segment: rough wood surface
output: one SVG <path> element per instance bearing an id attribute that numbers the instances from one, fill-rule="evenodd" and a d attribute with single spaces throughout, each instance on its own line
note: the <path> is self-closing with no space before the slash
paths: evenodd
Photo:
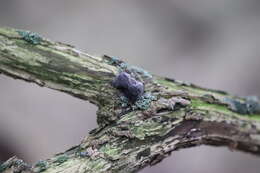
<path id="1" fill-rule="evenodd" d="M 69 173 L 107 173 L 119 172 L 124 173 L 137 172 L 147 166 L 156 164 L 176 150 L 201 145 L 226 146 L 232 149 L 251 153 L 260 156 L 260 104 L 256 97 L 246 98 L 241 98 L 233 96 L 225 92 L 202 88 L 189 83 L 152 75 L 140 68 L 128 64 L 116 58 L 107 56 L 92 56 L 77 50 L 72 46 L 47 40 L 34 33 L 7 28 L 0 28 L 0 72 L 11 77 L 35 83 L 42 86 L 61 91 L 82 99 L 87 100 L 98 106 L 97 119 L 99 126 L 84 138 L 80 144 L 64 152 L 55 155 L 48 160 L 40 161 L 35 166 L 29 166 L 20 159 L 13 157 L 0 166 L 0 172 L 16 173 L 20 172 Z M 129 103 L 119 90 L 110 85 L 115 77 L 123 70 L 145 85 L 145 95 L 134 103 Z"/>

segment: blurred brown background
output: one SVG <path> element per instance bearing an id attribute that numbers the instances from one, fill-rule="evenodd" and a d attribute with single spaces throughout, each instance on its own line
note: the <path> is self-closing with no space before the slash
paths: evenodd
<path id="1" fill-rule="evenodd" d="M 133 64 L 138 65 L 156 74 L 192 82 L 207 87 L 226 90 L 234 94 L 243 96 L 248 95 L 260 95 L 260 79 L 259 75 L 260 69 L 260 0 L 127 0 L 55 0 L 0 0 L 0 26 L 6 26 L 35 31 L 52 40 L 65 42 L 73 45 L 91 54 L 106 54 L 119 57 Z M 92 129 L 97 126 L 95 120 L 96 107 L 86 102 L 58 92 L 21 81 L 11 79 L 0 75 L 0 160 L 4 160 L 12 155 L 16 155 L 33 164 L 38 160 L 47 158 L 76 144 Z M 226 148 L 215 148 L 203 146 L 174 152 L 171 157 L 154 167 L 144 169 L 141 173 L 190 173 L 220 173 L 260 173 L 260 159 L 254 156 L 237 152 L 231 152 Z"/>

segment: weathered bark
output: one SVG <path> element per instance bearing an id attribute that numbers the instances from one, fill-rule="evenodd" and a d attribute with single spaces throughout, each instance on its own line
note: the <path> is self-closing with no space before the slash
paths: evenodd
<path id="1" fill-rule="evenodd" d="M 260 156 L 260 123 L 259 102 L 236 97 L 224 92 L 201 88 L 192 84 L 153 75 L 139 68 L 130 65 L 118 59 L 107 56 L 91 56 L 80 51 L 69 45 L 51 42 L 32 33 L 4 28 L 0 28 L 0 72 L 11 77 L 21 79 L 70 94 L 81 99 L 87 100 L 98 106 L 97 119 L 99 127 L 95 129 L 78 145 L 45 161 L 41 161 L 31 167 L 15 157 L 10 159 L 0 166 L 0 172 L 37 172 L 54 173 L 63 172 L 74 173 L 93 172 L 97 173 L 106 172 L 136 172 L 147 166 L 156 164 L 176 150 L 200 145 L 227 146 L 233 149 L 248 152 Z M 120 71 L 126 71 L 134 77 L 145 84 L 145 90 L 146 96 L 133 103 L 128 102 L 117 89 L 110 84 Z"/>

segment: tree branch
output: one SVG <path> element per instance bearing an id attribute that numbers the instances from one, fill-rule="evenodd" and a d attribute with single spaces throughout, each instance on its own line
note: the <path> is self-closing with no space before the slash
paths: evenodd
<path id="1" fill-rule="evenodd" d="M 98 106 L 97 119 L 99 127 L 95 129 L 76 146 L 45 161 L 40 161 L 32 168 L 17 158 L 13 157 L 0 166 L 0 172 L 37 172 L 54 173 L 63 172 L 74 173 L 129 172 L 136 172 L 149 165 L 153 165 L 159 162 L 176 150 L 200 145 L 227 146 L 233 149 L 248 152 L 260 156 L 260 104 L 256 97 L 244 98 L 236 97 L 222 91 L 208 90 L 189 83 L 152 75 L 140 68 L 128 64 L 116 58 L 107 56 L 94 57 L 77 50 L 72 46 L 60 43 L 55 43 L 41 37 L 34 33 L 7 28 L 0 28 L 0 72 L 6 75 L 70 94 L 81 99 L 87 100 Z M 134 103 L 130 102 L 123 94 L 121 90 L 114 88 L 111 83 L 120 72 L 126 72 L 145 85 L 145 94 Z"/>

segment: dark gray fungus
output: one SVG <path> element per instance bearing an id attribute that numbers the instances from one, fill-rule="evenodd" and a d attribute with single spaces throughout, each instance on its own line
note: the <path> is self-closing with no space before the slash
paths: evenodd
<path id="1" fill-rule="evenodd" d="M 134 102 L 144 94 L 144 86 L 142 82 L 136 80 L 135 78 L 131 77 L 131 75 L 126 72 L 122 72 L 113 80 L 112 84 L 114 87 L 118 89 L 128 98 L 130 102 Z"/>

